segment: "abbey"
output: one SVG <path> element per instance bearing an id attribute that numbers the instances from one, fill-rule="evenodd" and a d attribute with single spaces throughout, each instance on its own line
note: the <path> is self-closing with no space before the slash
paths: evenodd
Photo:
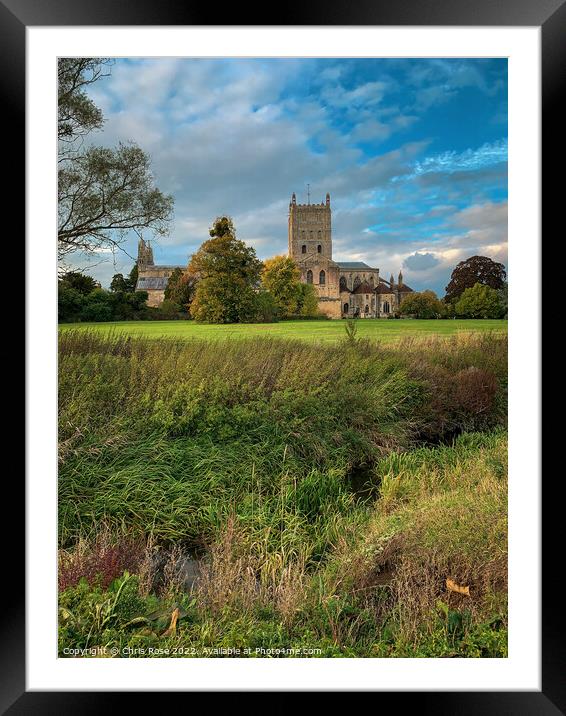
<path id="1" fill-rule="evenodd" d="M 138 254 L 137 258 L 138 276 L 136 287 L 136 291 L 146 291 L 148 294 L 147 306 L 156 307 L 163 303 L 165 291 L 170 276 L 176 268 L 181 268 L 184 272 L 187 266 L 159 265 L 155 265 L 153 255 L 153 251 L 149 243 L 143 239 L 138 242 Z"/>
<path id="2" fill-rule="evenodd" d="M 332 257 L 332 236 L 330 194 L 321 204 L 297 204 L 294 192 L 289 205 L 288 230 L 288 254 L 297 264 L 301 272 L 301 281 L 313 284 L 317 292 L 319 310 L 331 318 L 353 317 L 360 318 L 386 318 L 397 311 L 404 296 L 413 290 L 404 283 L 401 271 L 396 283 L 392 275 L 388 281 L 380 277 L 379 268 L 373 268 L 362 262 L 335 262 Z M 138 245 L 138 278 L 136 290 L 148 292 L 148 306 L 159 306 L 163 301 L 169 278 L 176 268 L 186 271 L 188 266 L 155 265 L 151 245 L 140 238 Z"/>
<path id="3" fill-rule="evenodd" d="M 326 200 L 320 204 L 297 204 L 294 192 L 289 205 L 288 232 L 288 254 L 299 266 L 302 282 L 314 284 L 319 300 L 319 310 L 331 318 L 351 317 L 368 318 L 385 318 L 396 312 L 404 296 L 413 290 L 404 283 L 401 271 L 396 284 L 392 275 L 388 281 L 380 277 L 378 268 L 373 268 L 362 262 L 335 262 L 332 257 L 332 237 L 330 195 L 326 193 Z"/>

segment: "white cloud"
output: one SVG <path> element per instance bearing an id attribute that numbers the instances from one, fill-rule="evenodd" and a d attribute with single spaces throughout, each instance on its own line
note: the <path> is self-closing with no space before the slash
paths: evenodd
<path id="1" fill-rule="evenodd" d="M 379 267 L 387 277 L 406 263 L 407 282 L 423 289 L 430 282 L 437 286 L 465 252 L 489 252 L 500 257 L 506 248 L 506 205 L 485 202 L 485 184 L 504 180 L 507 143 L 490 143 L 462 152 L 442 152 L 423 159 L 429 140 L 410 141 L 368 158 L 359 146 L 365 142 L 381 142 L 414 125 L 419 117 L 389 97 L 397 89 L 391 79 L 347 84 L 342 64 L 307 70 L 301 61 L 245 60 L 234 61 L 169 59 L 118 62 L 112 70 L 112 77 L 93 86 L 93 98 L 106 114 L 105 130 L 95 136 L 97 142 L 110 146 L 133 138 L 150 153 L 157 186 L 175 196 L 175 220 L 169 236 L 153 244 L 156 261 L 182 264 L 206 237 L 215 217 L 225 213 L 233 216 L 239 237 L 253 244 L 262 258 L 287 250 L 287 206 L 292 191 L 304 200 L 306 184 L 310 182 L 313 201 L 322 201 L 328 190 L 332 196 L 335 256 L 339 259 L 358 259 Z M 461 86 L 481 86 L 481 76 L 467 67 L 433 62 L 415 66 L 409 81 L 416 92 L 428 90 L 432 100 L 433 88 L 446 86 L 451 93 Z M 93 269 L 106 286 L 115 270 L 126 272 L 132 267 L 130 258 L 118 256 L 116 270 L 112 260 Z M 417 268 L 414 256 L 434 256 L 438 263 Z M 435 218 L 438 233 L 423 236 L 422 227 Z M 134 254 L 137 238 L 132 236 L 125 246 L 130 254 Z M 292 83 L 300 82 L 302 93 L 285 90 Z M 465 196 L 469 207 L 459 209 Z"/>

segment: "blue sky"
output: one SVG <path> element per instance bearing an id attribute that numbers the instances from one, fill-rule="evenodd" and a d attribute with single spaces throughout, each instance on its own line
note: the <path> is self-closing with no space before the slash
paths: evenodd
<path id="1" fill-rule="evenodd" d="M 107 146 L 132 139 L 150 153 L 157 186 L 175 197 L 175 215 L 169 236 L 153 244 L 156 263 L 186 264 L 189 255 L 204 241 L 216 215 L 231 214 L 239 237 L 255 247 L 260 259 L 287 252 L 287 210 L 292 191 L 304 202 L 309 182 L 312 201 L 319 202 L 330 192 L 333 212 L 334 259 L 361 260 L 379 268 L 384 278 L 402 269 L 406 282 L 415 289 L 431 288 L 442 296 L 452 269 L 460 260 L 479 253 L 507 264 L 507 60 L 499 59 L 116 59 L 110 75 L 91 87 L 90 94 L 106 117 L 103 131 L 91 136 L 93 142 Z M 79 255 L 73 261 L 107 285 L 113 273 L 129 271 L 133 262 L 127 255 L 94 257 L 91 266 Z M 135 255 L 135 235 L 124 245 L 129 254 Z"/>

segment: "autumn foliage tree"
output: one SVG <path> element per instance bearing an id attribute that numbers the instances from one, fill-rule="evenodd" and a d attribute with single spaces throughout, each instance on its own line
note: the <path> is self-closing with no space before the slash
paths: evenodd
<path id="1" fill-rule="evenodd" d="M 196 280 L 195 276 L 184 271 L 180 268 L 175 268 L 168 280 L 167 286 L 164 292 L 165 299 L 180 306 L 183 311 L 188 311 L 194 295 L 196 287 Z"/>
<path id="2" fill-rule="evenodd" d="M 506 273 L 504 265 L 484 256 L 473 256 L 461 262 L 455 268 L 452 273 L 450 282 L 446 287 L 445 302 L 453 304 L 459 299 L 465 289 L 474 287 L 476 283 L 490 287 L 496 290 L 500 289 L 505 285 Z"/>
<path id="3" fill-rule="evenodd" d="M 281 255 L 265 260 L 261 278 L 263 288 L 271 294 L 279 310 L 279 314 L 284 317 L 297 313 L 299 297 L 301 292 L 300 271 L 295 262 L 289 257 Z"/>
<path id="4" fill-rule="evenodd" d="M 262 263 L 257 257 L 254 249 L 236 238 L 234 225 L 230 218 L 224 216 L 216 219 L 210 231 L 211 238 L 205 242 L 192 257 L 189 266 L 189 274 L 198 279 L 190 311 L 192 317 L 199 321 L 215 323 L 231 323 L 251 321 L 255 318 L 256 304 L 256 291 L 259 286 L 262 267 Z"/>

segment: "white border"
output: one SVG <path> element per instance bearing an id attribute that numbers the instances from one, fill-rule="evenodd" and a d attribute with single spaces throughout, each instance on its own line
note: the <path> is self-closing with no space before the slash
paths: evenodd
<path id="1" fill-rule="evenodd" d="M 252 689 L 493 690 L 540 690 L 540 515 L 539 434 L 533 427 L 539 425 L 539 322 L 540 170 L 540 28 L 345 28 L 324 27 L 176 28 L 71 27 L 65 28 L 27 28 L 27 279 L 28 401 L 27 548 L 27 690 L 248 690 Z M 56 287 L 55 283 L 56 247 L 52 232 L 56 221 L 56 56 L 217 56 L 221 56 L 491 57 L 509 57 L 509 132 L 510 402 L 509 413 L 510 441 L 510 628 L 509 659 L 56 659 L 56 572 L 54 560 L 56 532 Z M 527 578 L 522 568 L 529 565 Z"/>

